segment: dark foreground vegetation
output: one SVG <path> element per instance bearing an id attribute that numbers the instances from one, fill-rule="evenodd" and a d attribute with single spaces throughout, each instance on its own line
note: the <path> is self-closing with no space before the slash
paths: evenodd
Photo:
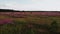
<path id="1" fill-rule="evenodd" d="M 58 26 L 56 22 L 57 21 L 54 21 L 50 24 L 52 25 L 42 24 L 44 25 L 40 24 L 30 23 L 20 22 L 14 21 L 14 23 L 10 24 L 8 24 L 0 25 L 0 34 L 60 34 L 60 32 L 57 32 Z"/>

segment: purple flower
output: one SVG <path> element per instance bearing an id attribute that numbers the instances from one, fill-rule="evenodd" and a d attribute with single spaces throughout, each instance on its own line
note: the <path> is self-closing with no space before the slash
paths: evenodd
<path id="1" fill-rule="evenodd" d="M 9 18 L 5 18 L 5 19 L 0 20 L 0 24 L 12 23 L 13 21 L 13 20 Z"/>

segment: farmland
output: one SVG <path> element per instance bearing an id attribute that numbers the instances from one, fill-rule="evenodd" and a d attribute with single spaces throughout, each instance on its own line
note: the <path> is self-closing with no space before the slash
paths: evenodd
<path id="1" fill-rule="evenodd" d="M 15 11 L 17 12 L 0 12 L 0 28 L 1 26 L 0 30 L 0 34 L 53 34 L 57 32 L 59 32 L 60 34 L 60 12 L 55 11 L 57 12 L 49 12 L 51 11 L 47 12 L 48 11 L 42 12 L 43 11 L 37 12 L 38 11 L 34 12 L 33 11 L 31 12 L 26 12 L 28 11 L 24 12 L 19 12 Z M 54 24 L 56 25 L 51 25 Z"/>

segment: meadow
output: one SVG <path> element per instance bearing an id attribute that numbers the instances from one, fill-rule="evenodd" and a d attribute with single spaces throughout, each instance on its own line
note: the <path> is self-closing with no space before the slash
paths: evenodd
<path id="1" fill-rule="evenodd" d="M 14 16 L 10 15 L 0 15 L 0 34 L 59 34 L 60 32 L 60 16 L 51 16 L 39 15 L 35 15 L 29 14 L 31 15 L 26 15 L 21 17 L 17 17 L 13 15 Z"/>

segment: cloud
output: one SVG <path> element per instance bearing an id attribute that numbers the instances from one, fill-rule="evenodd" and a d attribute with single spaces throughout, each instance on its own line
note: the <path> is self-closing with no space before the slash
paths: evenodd
<path id="1" fill-rule="evenodd" d="M 50 10 L 55 11 L 60 11 L 60 1 L 54 0 L 31 0 L 32 2 L 32 4 L 20 4 L 22 3 L 19 4 L 18 2 L 14 1 L 7 3 L 8 2 L 0 4 L 0 8 L 3 9 L 8 9 L 21 10 L 47 10 L 52 11 Z"/>
<path id="2" fill-rule="evenodd" d="M 39 2 L 43 0 L 41 0 L 30 0 L 33 2 Z"/>

